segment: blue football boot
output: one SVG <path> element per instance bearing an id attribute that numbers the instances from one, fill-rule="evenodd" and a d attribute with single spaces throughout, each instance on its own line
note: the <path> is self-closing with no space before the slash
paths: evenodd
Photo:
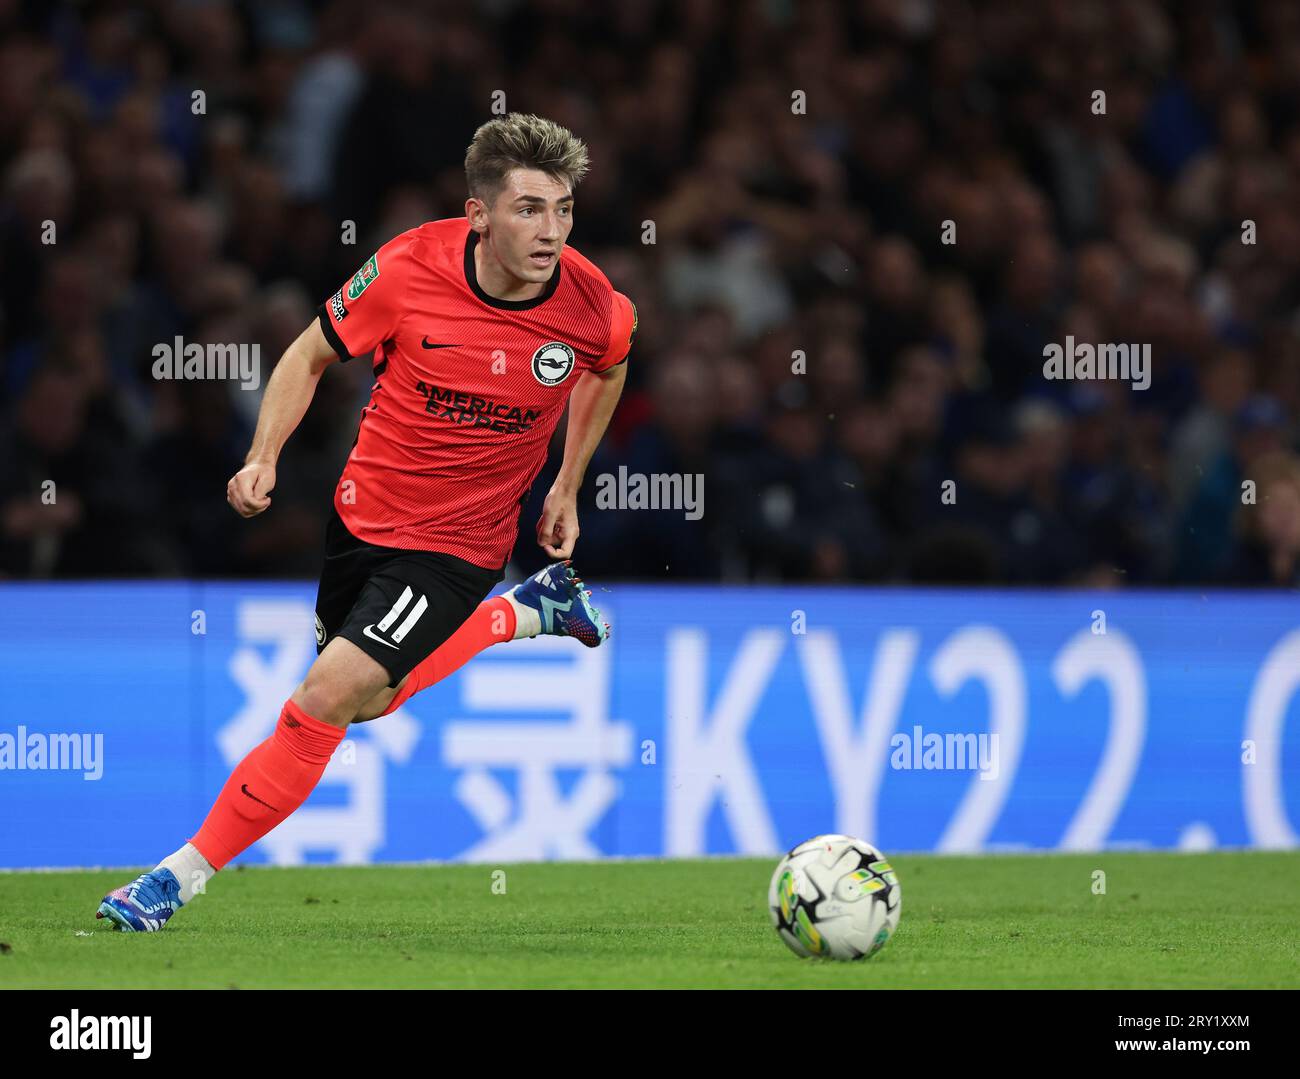
<path id="1" fill-rule="evenodd" d="M 574 637 L 589 647 L 597 647 L 610 636 L 610 626 L 588 601 L 592 593 L 583 587 L 583 580 L 574 573 L 570 560 L 550 565 L 517 585 L 510 593 L 513 599 L 537 612 L 540 619 L 542 633 Z"/>
<path id="2" fill-rule="evenodd" d="M 134 881 L 111 892 L 103 899 L 96 914 L 97 918 L 108 918 L 120 931 L 135 932 L 152 932 L 161 929 L 182 904 L 179 897 L 180 885 L 175 876 L 169 869 L 161 868 L 138 876 Z"/>

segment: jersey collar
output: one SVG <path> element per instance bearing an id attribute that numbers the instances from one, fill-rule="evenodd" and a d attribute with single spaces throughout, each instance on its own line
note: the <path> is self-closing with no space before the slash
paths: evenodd
<path id="1" fill-rule="evenodd" d="M 557 258 L 554 272 L 546 283 L 543 290 L 537 297 L 521 300 L 504 300 L 491 296 L 484 291 L 477 280 L 474 257 L 474 251 L 479 241 L 479 234 L 470 228 L 465 244 L 464 271 L 467 284 L 476 297 L 488 305 L 499 309 L 520 311 L 534 308 L 551 297 L 559 286 L 562 262 Z"/>

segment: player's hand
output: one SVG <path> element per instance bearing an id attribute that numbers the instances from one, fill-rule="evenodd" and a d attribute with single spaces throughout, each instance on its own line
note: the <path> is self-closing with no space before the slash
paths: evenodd
<path id="1" fill-rule="evenodd" d="M 558 559 L 567 559 L 572 555 L 579 533 L 576 503 L 576 493 L 557 489 L 553 487 L 545 499 L 541 516 L 537 524 L 537 542 L 549 556 Z"/>
<path id="2" fill-rule="evenodd" d="M 227 490 L 227 501 L 242 517 L 249 518 L 263 512 L 270 504 L 269 492 L 275 487 L 276 473 L 274 464 L 262 462 L 253 462 L 246 465 L 229 480 Z"/>

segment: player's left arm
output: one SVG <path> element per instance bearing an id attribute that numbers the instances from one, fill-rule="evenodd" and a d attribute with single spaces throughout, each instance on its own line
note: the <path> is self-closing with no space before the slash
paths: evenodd
<path id="1" fill-rule="evenodd" d="M 559 559 L 571 558 L 579 533 L 576 501 L 589 463 L 607 427 L 622 392 L 627 372 L 627 360 L 636 328 L 636 310 L 627 298 L 615 292 L 610 348 L 595 366 L 583 373 L 570 396 L 563 462 L 555 481 L 547 495 L 537 527 L 537 541 L 549 556 Z"/>

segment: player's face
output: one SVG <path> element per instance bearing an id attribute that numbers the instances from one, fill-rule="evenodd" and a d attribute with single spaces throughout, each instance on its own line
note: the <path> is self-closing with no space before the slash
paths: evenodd
<path id="1" fill-rule="evenodd" d="M 505 187 L 487 213 L 488 235 L 494 253 L 505 271 L 514 277 L 532 283 L 545 283 L 552 275 L 572 226 L 573 195 L 568 186 L 540 171 L 520 168 L 508 174 Z"/>

